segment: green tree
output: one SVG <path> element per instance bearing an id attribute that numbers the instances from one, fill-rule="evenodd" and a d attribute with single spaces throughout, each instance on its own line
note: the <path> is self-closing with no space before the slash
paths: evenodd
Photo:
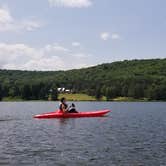
<path id="1" fill-rule="evenodd" d="M 33 83 L 31 87 L 32 91 L 32 99 L 34 100 L 38 100 L 39 98 L 40 87 L 39 84 L 35 83 L 34 85 Z"/>
<path id="2" fill-rule="evenodd" d="M 102 87 L 98 86 L 95 92 L 95 97 L 97 100 L 101 100 L 102 96 L 101 88 Z"/>
<path id="3" fill-rule="evenodd" d="M 53 88 L 51 92 L 51 100 L 54 101 L 58 100 L 58 93 L 57 88 Z"/>
<path id="4" fill-rule="evenodd" d="M 2 88 L 0 84 L 0 101 L 1 101 L 3 96 L 2 92 Z"/>
<path id="5" fill-rule="evenodd" d="M 19 96 L 20 94 L 19 95 L 19 90 L 18 86 L 15 85 L 11 87 L 10 86 L 8 95 L 11 97 Z"/>
<path id="6" fill-rule="evenodd" d="M 142 85 L 140 84 L 136 84 L 134 88 L 134 92 L 133 97 L 137 99 L 142 98 L 140 97 L 144 97 L 144 90 Z"/>
<path id="7" fill-rule="evenodd" d="M 106 91 L 106 97 L 110 99 L 112 99 L 119 96 L 119 89 L 118 91 L 117 87 L 113 86 L 115 87 L 109 87 Z"/>
<path id="8" fill-rule="evenodd" d="M 30 85 L 26 84 L 24 85 L 23 86 L 21 90 L 21 93 L 22 99 L 26 100 L 30 100 L 31 98 L 31 93 L 32 95 Z"/>
<path id="9" fill-rule="evenodd" d="M 105 91 L 105 94 L 107 101 L 111 99 L 112 99 L 112 91 L 110 87 L 107 87 Z"/>

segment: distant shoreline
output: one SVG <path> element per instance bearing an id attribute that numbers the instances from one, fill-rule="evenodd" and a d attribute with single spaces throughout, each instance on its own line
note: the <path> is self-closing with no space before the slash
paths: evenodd
<path id="1" fill-rule="evenodd" d="M 96 66 L 79 69 L 68 70 L 64 71 L 31 71 L 9 70 L 0 70 L 0 100 L 8 101 L 37 100 L 56 100 L 59 96 L 66 95 L 67 100 L 76 101 L 117 101 L 166 101 L 166 59 L 143 59 L 141 60 L 127 60 L 101 64 Z"/>
<path id="2" fill-rule="evenodd" d="M 135 99 L 131 97 L 119 97 L 112 99 L 107 100 L 106 97 L 103 97 L 99 100 L 98 100 L 93 96 L 86 95 L 86 94 L 77 93 L 75 94 L 59 94 L 58 98 L 59 99 L 54 101 L 59 101 L 61 97 L 65 97 L 67 100 L 68 101 L 76 101 L 74 102 L 80 101 L 87 102 L 85 101 L 90 102 L 166 102 L 166 101 L 160 100 L 149 100 L 146 98 L 139 99 Z M 53 102 L 53 100 L 24 100 L 18 97 L 17 98 L 7 97 L 2 99 L 2 102 L 21 102 L 32 101 L 36 102 L 43 101 L 48 101 Z"/>

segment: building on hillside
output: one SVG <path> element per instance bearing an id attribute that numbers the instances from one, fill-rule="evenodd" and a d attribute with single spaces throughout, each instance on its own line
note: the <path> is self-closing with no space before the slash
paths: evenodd
<path id="1" fill-rule="evenodd" d="M 72 93 L 72 90 L 71 89 L 67 89 L 64 87 L 60 87 L 56 89 L 58 90 L 57 91 L 60 93 Z"/>

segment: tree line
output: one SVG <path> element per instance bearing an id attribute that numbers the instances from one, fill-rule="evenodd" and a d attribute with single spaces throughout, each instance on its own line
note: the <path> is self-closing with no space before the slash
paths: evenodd
<path id="1" fill-rule="evenodd" d="M 70 70 L 66 71 L 30 71 L 8 70 L 0 70 L 0 99 L 7 97 L 17 97 L 21 98 L 25 100 L 47 100 L 50 98 L 53 100 L 57 100 L 58 95 L 57 88 L 60 87 L 64 87 L 68 89 L 72 89 L 73 93 L 85 93 L 92 96 L 95 96 L 97 100 L 101 100 L 102 96 L 106 96 L 107 100 L 110 100 L 117 97 L 131 97 L 137 99 L 147 98 L 149 100 L 166 100 L 166 59 L 151 59 L 147 60 L 139 60 L 123 61 L 104 64 L 99 65 L 92 67 L 87 68 Z"/>

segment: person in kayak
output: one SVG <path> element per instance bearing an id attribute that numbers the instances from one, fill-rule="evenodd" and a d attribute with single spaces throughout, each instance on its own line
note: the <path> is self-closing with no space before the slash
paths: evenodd
<path id="1" fill-rule="evenodd" d="M 66 100 L 63 96 L 60 101 L 61 102 L 59 106 L 59 108 L 60 112 L 67 113 L 68 111 L 68 106 L 66 102 Z"/>
<path id="2" fill-rule="evenodd" d="M 60 112 L 67 113 L 78 113 L 76 110 L 75 105 L 73 102 L 72 105 L 68 107 L 68 103 L 67 105 L 66 100 L 63 96 L 60 101 L 61 101 L 60 106 L 59 105 Z"/>
<path id="3" fill-rule="evenodd" d="M 78 113 L 76 110 L 75 104 L 73 102 L 70 107 L 69 105 L 69 107 L 68 112 L 71 113 Z"/>

